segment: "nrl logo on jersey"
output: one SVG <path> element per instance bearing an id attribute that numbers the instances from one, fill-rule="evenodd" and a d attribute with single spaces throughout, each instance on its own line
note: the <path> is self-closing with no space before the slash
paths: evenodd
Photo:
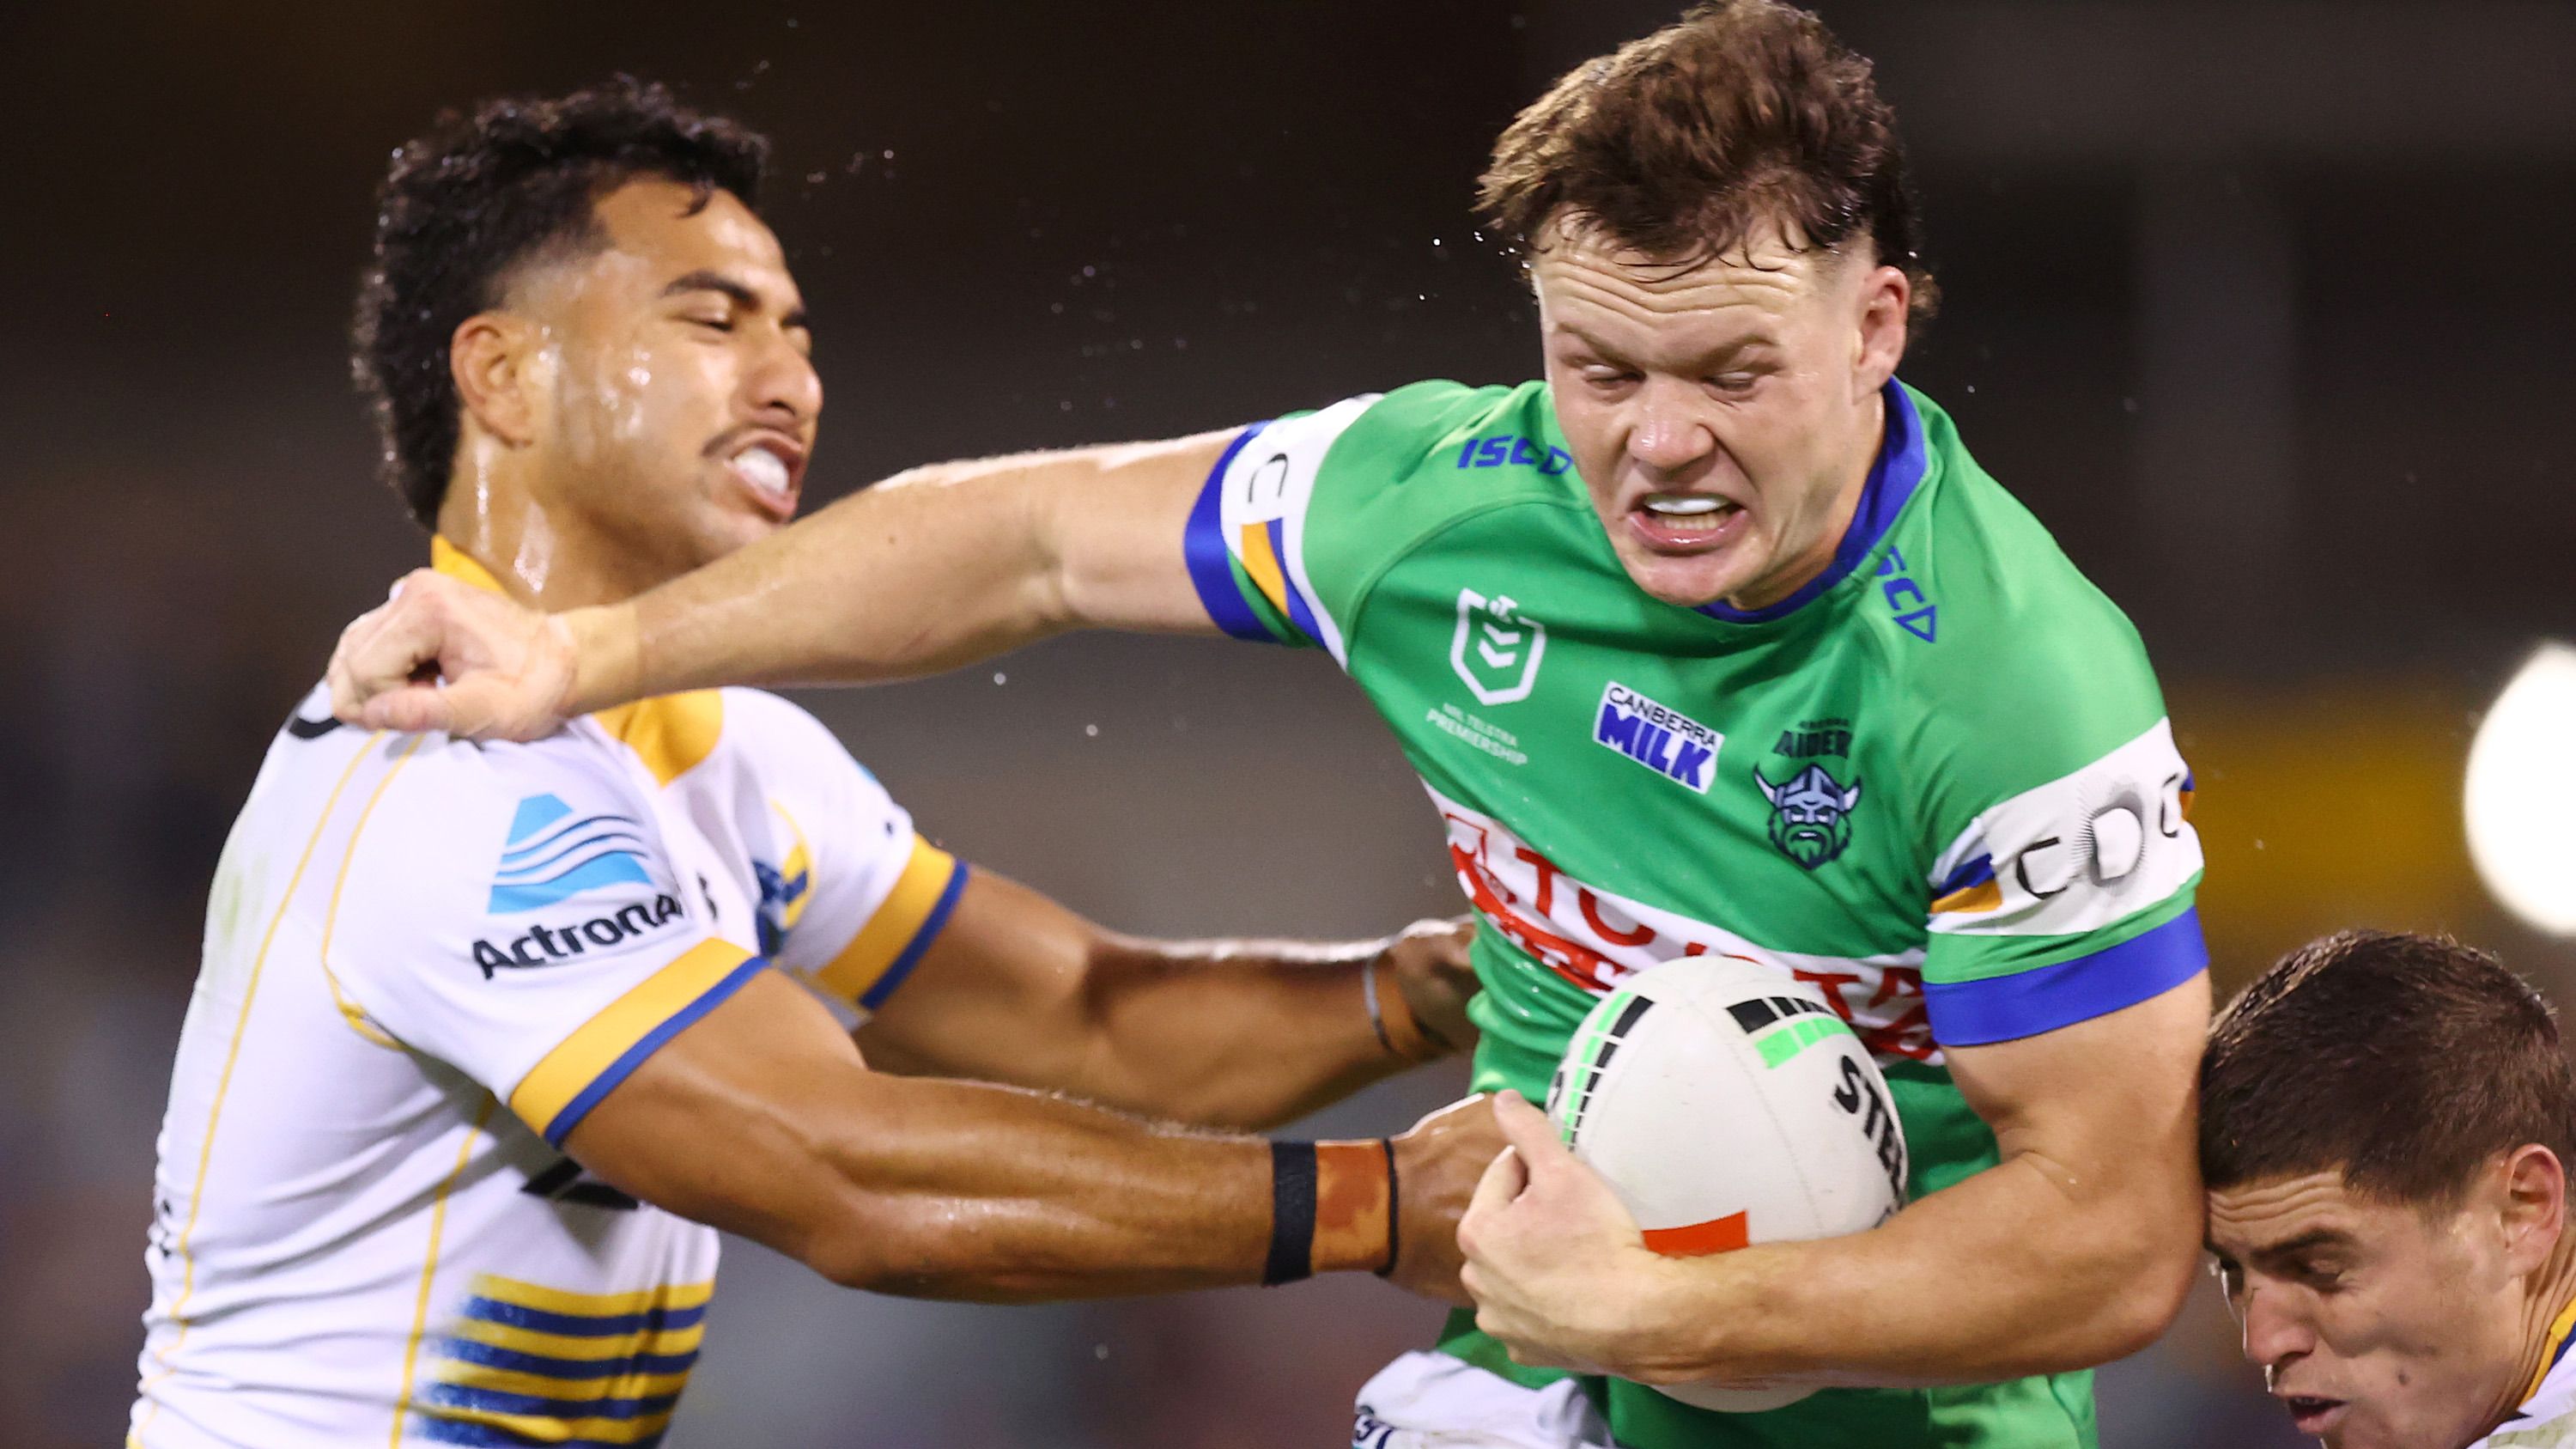
<path id="1" fill-rule="evenodd" d="M 1706 795 L 1724 736 L 1707 726 L 1614 681 L 1606 685 L 1593 733 L 1594 742 L 1617 752 L 1699 794 Z"/>
<path id="2" fill-rule="evenodd" d="M 1758 764 L 1751 773 L 1770 804 L 1769 837 L 1776 847 L 1807 870 L 1813 871 L 1840 856 L 1852 841 L 1850 814 L 1862 798 L 1862 785 L 1857 779 L 1846 789 L 1822 765 L 1810 764 L 1784 782 L 1775 783 L 1762 774 Z"/>
<path id="3" fill-rule="evenodd" d="M 1508 596 L 1487 597 L 1472 589 L 1461 589 L 1457 603 L 1457 621 L 1451 653 L 1453 668 L 1480 704 L 1492 706 L 1526 699 L 1532 693 L 1546 643 L 1545 625 L 1518 613 L 1519 604 Z"/>

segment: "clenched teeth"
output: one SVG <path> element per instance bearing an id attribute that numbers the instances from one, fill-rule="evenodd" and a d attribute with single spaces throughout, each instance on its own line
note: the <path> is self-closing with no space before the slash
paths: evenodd
<path id="1" fill-rule="evenodd" d="M 1724 499 L 1703 495 L 1649 497 L 1643 505 L 1647 510 L 1664 516 L 1683 517 L 1706 515 L 1737 506 Z"/>
<path id="2" fill-rule="evenodd" d="M 789 492 L 790 476 L 787 464 L 775 454 L 764 448 L 755 447 L 735 456 L 730 465 L 735 473 L 747 483 L 760 490 L 775 495 L 784 496 Z"/>

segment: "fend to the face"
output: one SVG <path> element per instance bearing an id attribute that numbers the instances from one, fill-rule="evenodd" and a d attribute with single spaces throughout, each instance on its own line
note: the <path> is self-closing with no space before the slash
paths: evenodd
<path id="1" fill-rule="evenodd" d="M 529 268 L 512 286 L 507 307 L 538 324 L 538 414 L 529 436 L 542 465 L 534 470 L 545 509 L 676 574 L 742 547 L 790 520 L 796 510 L 823 403 L 805 307 L 776 236 L 739 199 L 722 189 L 705 193 L 666 179 L 643 177 L 619 185 L 595 202 L 595 219 L 606 245 Z"/>
<path id="2" fill-rule="evenodd" d="M 1719 601 L 1750 610 L 1780 601 L 1827 568 L 1854 514 L 1884 430 L 1882 389 L 1893 375 L 1905 343 L 1911 283 L 1900 268 L 1878 265 L 1864 236 L 1833 250 L 1804 246 L 1776 225 L 1760 226 L 1735 248 L 1683 265 L 1638 254 L 1576 222 L 1552 221 L 1533 248 L 1532 275 L 1540 311 L 1546 376 L 1570 450 L 1617 557 L 1640 589 L 1667 603 L 1693 607 Z"/>
<path id="3" fill-rule="evenodd" d="M 2453 1449 L 2473 1441 L 2519 1400 L 2530 1367 L 2524 1363 L 2523 1274 L 2515 1235 L 2502 1223 L 2484 1183 L 2456 1208 L 2387 1203 L 2352 1193 L 2340 1172 L 2321 1172 L 2214 1189 L 2208 1195 L 2208 1245 L 2232 1310 L 2242 1324 L 2245 1355 L 2264 1370 L 2267 1390 L 2286 1408 L 2300 1433 L 2321 1438 L 2330 1449 Z"/>

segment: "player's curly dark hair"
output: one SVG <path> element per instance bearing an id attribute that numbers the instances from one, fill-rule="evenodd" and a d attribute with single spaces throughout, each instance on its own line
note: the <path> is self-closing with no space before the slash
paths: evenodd
<path id="1" fill-rule="evenodd" d="M 684 108 L 664 86 L 623 77 L 559 97 L 489 101 L 471 113 L 444 112 L 427 134 L 397 149 L 380 192 L 371 263 L 361 283 L 353 331 L 353 369 L 379 429 L 384 476 L 422 526 L 434 528 L 460 436 L 459 397 L 450 368 L 451 339 L 465 319 L 499 304 L 514 271 L 534 258 L 582 251 L 605 243 L 592 209 L 599 196 L 638 176 L 661 176 L 697 189 L 700 206 L 719 188 L 754 205 L 768 153 L 768 139 L 735 121 Z"/>
<path id="2" fill-rule="evenodd" d="M 1876 91 L 1871 62 L 1842 44 L 1815 15 L 1776 0 L 1709 0 L 1669 26 L 1567 73 L 1500 135 L 1479 186 L 1478 209 L 1508 243 L 1528 252 L 1553 220 L 1682 267 L 1732 251 L 1766 219 L 1792 224 L 1808 245 L 1832 249 L 1856 234 L 1872 240 L 1877 260 L 1909 274 L 1914 316 L 1927 318 L 1937 306 L 1937 288 L 1920 251 L 1920 223 L 1892 110 Z"/>

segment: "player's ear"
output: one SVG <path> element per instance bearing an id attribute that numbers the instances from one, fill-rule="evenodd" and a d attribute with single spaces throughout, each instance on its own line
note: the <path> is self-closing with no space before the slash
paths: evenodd
<path id="1" fill-rule="evenodd" d="M 2499 1176 L 2499 1205 L 2508 1269 L 2519 1276 L 2542 1271 L 2567 1226 L 2567 1183 L 2564 1167 L 2548 1147 L 2528 1143 L 2504 1155 Z"/>
<path id="2" fill-rule="evenodd" d="M 459 326 L 451 339 L 450 368 L 462 411 L 488 433 L 513 446 L 524 445 L 533 435 L 537 408 L 535 350 L 539 343 L 538 329 L 524 319 L 500 311 L 475 314 Z"/>
<path id="3" fill-rule="evenodd" d="M 1894 375 L 1906 346 L 1912 281 L 1900 267 L 1872 264 L 1861 276 L 1854 304 L 1857 315 L 1857 350 L 1854 380 L 1856 392 L 1863 398 L 1879 392 Z"/>

